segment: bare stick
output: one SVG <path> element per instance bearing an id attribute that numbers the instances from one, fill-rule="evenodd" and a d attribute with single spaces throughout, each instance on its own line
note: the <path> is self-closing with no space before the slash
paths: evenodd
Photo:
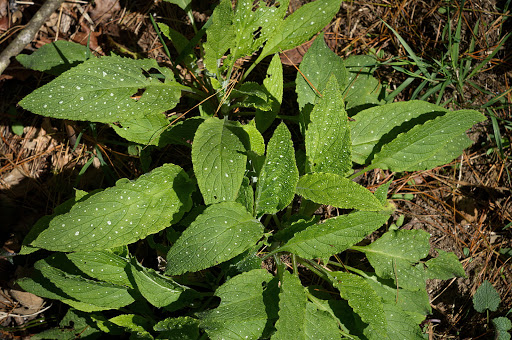
<path id="1" fill-rule="evenodd" d="M 26 26 L 0 55 L 0 73 L 1 75 L 10 63 L 10 58 L 19 54 L 23 50 L 25 46 L 31 42 L 40 28 L 49 17 L 61 4 L 65 0 L 47 0 L 41 8 L 36 13 Z"/>

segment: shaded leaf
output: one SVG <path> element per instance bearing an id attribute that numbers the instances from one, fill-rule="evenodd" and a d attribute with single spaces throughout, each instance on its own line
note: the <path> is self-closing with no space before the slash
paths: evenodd
<path id="1" fill-rule="evenodd" d="M 219 339 L 258 339 L 262 334 L 267 321 L 267 313 L 263 298 L 263 294 L 266 284 L 273 278 L 265 269 L 258 269 L 252 271 L 243 273 L 234 277 L 229 280 L 216 290 L 215 295 L 221 298 L 221 304 L 215 309 L 204 313 L 200 316 L 201 327 L 205 329 L 209 337 L 214 340 Z"/>
<path id="2" fill-rule="evenodd" d="M 277 331 L 272 337 L 272 339 L 305 339 L 306 309 L 307 300 L 306 293 L 298 277 L 289 273 L 288 271 L 284 271 L 281 283 L 279 298 L 279 318 L 275 326 Z"/>
<path id="3" fill-rule="evenodd" d="M 490 282 L 486 280 L 484 280 L 475 293 L 473 297 L 473 306 L 477 312 L 482 313 L 488 310 L 493 311 L 493 312 L 497 310 L 501 301 L 499 294 Z"/>
<path id="4" fill-rule="evenodd" d="M 459 260 L 455 254 L 451 252 L 446 252 L 440 249 L 435 249 L 438 253 L 437 257 L 429 260 L 426 262 L 427 270 L 427 274 L 428 278 L 433 279 L 437 279 L 446 280 L 450 279 L 454 277 L 466 277 L 466 275 L 463 267 Z"/>
<path id="5" fill-rule="evenodd" d="M 169 318 L 160 321 L 154 325 L 153 329 L 162 333 L 157 337 L 160 339 L 167 338 L 165 339 L 188 340 L 195 340 L 199 338 L 199 320 L 190 317 L 184 316 L 183 317 Z"/>
<path id="6" fill-rule="evenodd" d="M 343 90 L 347 111 L 352 112 L 357 111 L 380 104 L 382 102 L 379 98 L 381 91 L 381 87 L 379 81 L 372 75 L 376 67 L 377 62 L 374 57 L 366 55 L 350 55 L 345 61 L 344 60 L 348 78 L 346 82 L 347 87 Z"/>
<path id="7" fill-rule="evenodd" d="M 266 78 L 263 81 L 263 85 L 270 97 L 271 101 L 271 110 L 267 111 L 260 110 L 256 110 L 255 115 L 255 122 L 258 129 L 262 133 L 270 127 L 279 112 L 283 96 L 283 70 L 281 61 L 278 54 L 275 54 L 271 61 L 267 70 Z"/>

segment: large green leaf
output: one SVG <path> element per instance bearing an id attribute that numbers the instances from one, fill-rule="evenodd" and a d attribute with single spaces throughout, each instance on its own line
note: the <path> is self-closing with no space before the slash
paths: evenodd
<path id="1" fill-rule="evenodd" d="M 383 210 L 383 206 L 375 196 L 370 191 L 358 184 L 348 179 L 335 174 L 325 173 L 314 173 L 302 176 L 297 184 L 296 193 L 313 202 L 321 204 L 330 205 L 338 208 L 347 209 L 355 209 L 367 211 L 378 211 Z"/>
<path id="2" fill-rule="evenodd" d="M 354 312 L 358 314 L 364 322 L 369 324 L 372 328 L 374 335 L 382 337 L 387 335 L 387 323 L 385 315 L 384 308 L 382 301 L 373 288 L 361 277 L 350 273 L 338 272 L 334 272 L 330 274 L 333 276 L 333 284 L 340 292 L 341 297 L 348 301 L 349 305 L 353 308 Z"/>
<path id="3" fill-rule="evenodd" d="M 459 110 L 461 111 L 449 112 L 425 123 L 414 127 L 407 132 L 400 135 L 395 139 L 382 147 L 373 160 L 371 166 L 373 168 L 389 169 L 396 172 L 425 170 L 448 163 L 461 154 L 464 149 L 470 146 L 473 142 L 465 135 L 465 131 L 473 126 L 473 125 L 486 119 L 481 113 L 473 110 Z"/>
<path id="4" fill-rule="evenodd" d="M 173 275 L 178 275 L 183 273 L 201 270 L 231 259 L 249 248 L 263 235 L 263 225 L 251 215 L 240 203 L 232 202 L 223 202 L 209 206 L 202 214 L 200 214 L 196 219 L 183 233 L 167 254 L 167 266 L 166 273 Z"/>
<path id="5" fill-rule="evenodd" d="M 256 192 L 256 213 L 258 217 L 264 214 L 274 214 L 283 209 L 292 202 L 295 192 L 295 188 L 299 178 L 299 173 L 295 161 L 295 154 L 290 132 L 284 123 L 281 123 L 276 129 L 268 144 L 267 153 L 261 173 L 258 179 L 258 184 Z"/>
<path id="6" fill-rule="evenodd" d="M 323 33 L 316 37 L 312 45 L 304 55 L 300 67 L 300 72 L 297 73 L 296 83 L 297 101 L 302 112 L 308 103 L 313 107 L 320 97 L 319 93 L 324 95 L 324 90 L 330 77 L 334 75 L 338 83 L 339 90 L 345 89 L 347 80 L 347 72 L 343 60 L 330 49 L 325 43 Z"/>
<path id="7" fill-rule="evenodd" d="M 159 146 L 161 144 L 161 138 L 162 134 L 169 126 L 169 122 L 165 115 L 158 113 L 141 117 L 131 120 L 125 120 L 120 123 L 121 126 L 113 125 L 112 126 L 118 135 L 132 142 L 144 145 L 154 145 Z"/>
<path id="8" fill-rule="evenodd" d="M 398 339 L 417 340 L 424 340 L 425 338 L 421 329 L 415 319 L 393 304 L 383 304 L 387 327 L 386 326 L 387 336 L 384 336 L 375 330 L 375 326 L 371 324 L 366 328 L 364 330 L 364 334 L 368 340 L 394 340 Z"/>
<path id="9" fill-rule="evenodd" d="M 68 213 L 56 216 L 50 223 L 49 228 L 43 231 L 30 245 L 50 250 L 71 252 L 76 251 L 101 250 L 132 243 L 169 226 L 172 222 L 180 219 L 191 207 L 192 203 L 190 195 L 194 188 L 187 175 L 178 165 L 166 164 L 132 181 L 125 179 L 119 180 L 115 186 L 93 195 L 84 201 L 76 203 Z"/>
<path id="10" fill-rule="evenodd" d="M 73 42 L 62 40 L 57 41 L 44 45 L 30 55 L 22 54 L 18 55 L 16 58 L 24 67 L 49 73 L 49 74 L 58 75 L 67 70 L 85 61 L 89 52 L 86 46 Z"/>
<path id="11" fill-rule="evenodd" d="M 216 309 L 206 312 L 201 315 L 201 327 L 205 329 L 209 337 L 214 340 L 221 339 L 258 339 L 262 334 L 268 318 L 263 297 L 264 288 L 273 277 L 264 269 L 256 269 L 233 277 L 216 290 L 215 295 L 221 298 L 221 303 Z"/>
<path id="12" fill-rule="evenodd" d="M 174 107 L 180 98 L 181 90 L 188 89 L 175 81 L 171 72 L 164 68 L 160 68 L 155 60 L 150 59 L 136 60 L 114 56 L 92 58 L 64 73 L 49 83 L 37 89 L 23 99 L 19 104 L 24 108 L 40 115 L 56 118 L 108 123 L 135 119 L 152 114 L 161 113 Z M 152 69 L 158 70 L 166 78 L 163 82 L 147 73 Z M 139 94 L 139 90 L 145 90 L 139 99 L 131 97 Z"/>
<path id="13" fill-rule="evenodd" d="M 151 269 L 144 268 L 137 263 L 130 266 L 130 270 L 138 290 L 145 299 L 156 307 L 164 307 L 168 306 L 179 299 L 182 293 L 188 288 L 177 283 L 170 278 L 162 275 Z"/>
<path id="14" fill-rule="evenodd" d="M 161 333 L 158 338 L 161 339 L 168 339 L 191 340 L 195 340 L 199 339 L 199 320 L 185 316 L 174 318 L 168 318 L 160 321 L 154 325 L 153 329 Z"/>
<path id="15" fill-rule="evenodd" d="M 310 118 L 311 122 L 307 125 L 305 141 L 306 145 L 306 153 L 309 163 L 309 167 L 312 172 L 320 172 L 337 174 L 344 177 L 352 168 L 350 132 L 347 115 L 344 108 L 344 104 L 337 80 L 333 74 L 329 79 L 323 93 L 323 97 L 319 99 L 317 103 L 312 110 Z"/>
<path id="16" fill-rule="evenodd" d="M 432 313 L 430 305 L 429 297 L 426 290 L 422 289 L 415 291 L 411 291 L 396 287 L 391 280 L 383 281 L 374 276 L 370 276 L 364 279 L 382 299 L 385 304 L 393 305 L 400 309 L 404 313 L 408 314 L 417 324 L 421 323 L 427 315 Z"/>
<path id="17" fill-rule="evenodd" d="M 128 291 L 127 287 L 115 285 L 109 283 L 90 280 L 78 275 L 72 274 L 55 267 L 50 263 L 45 260 L 40 260 L 34 264 L 34 268 L 40 271 L 44 277 L 50 281 L 65 294 L 80 302 L 97 306 L 103 309 L 117 309 L 133 303 L 134 299 Z"/>
<path id="18" fill-rule="evenodd" d="M 422 230 L 390 230 L 374 242 L 367 246 L 355 246 L 351 248 L 361 251 L 365 253 L 370 263 L 374 268 L 378 276 L 385 279 L 393 279 L 396 285 L 405 289 L 414 290 L 425 289 L 426 274 L 422 264 L 418 262 L 423 258 L 427 256 L 430 248 L 429 241 L 430 235 L 426 232 Z"/>
<path id="19" fill-rule="evenodd" d="M 304 230 L 297 233 L 284 245 L 275 251 L 287 251 L 306 258 L 327 258 L 334 254 L 339 253 L 358 243 L 365 237 L 383 225 L 388 219 L 390 214 L 386 213 L 368 212 L 355 212 L 350 214 L 324 220 L 322 224 L 316 224 L 308 227 Z"/>
<path id="20" fill-rule="evenodd" d="M 247 157 L 245 148 L 243 142 L 240 138 L 244 139 L 245 132 L 238 123 L 212 117 L 204 121 L 197 129 L 192 147 L 192 159 L 195 175 L 206 205 L 226 201 L 234 201 L 238 194 L 245 171 Z"/>
<path id="21" fill-rule="evenodd" d="M 291 274 L 287 271 L 284 271 L 281 282 L 279 298 L 279 318 L 275 326 L 277 331 L 272 337 L 273 340 L 286 339 L 305 339 L 304 335 L 305 331 L 307 298 L 305 290 L 297 276 Z"/>
<path id="22" fill-rule="evenodd" d="M 355 115 L 350 123 L 352 143 L 352 160 L 357 163 L 362 164 L 369 163 L 374 154 L 380 150 L 384 144 L 388 143 L 398 136 L 399 134 L 407 131 L 417 124 L 436 117 L 445 113 L 446 109 L 437 105 L 422 101 L 405 101 L 376 106 L 362 111 Z"/>
<path id="23" fill-rule="evenodd" d="M 493 312 L 497 310 L 501 301 L 499 293 L 497 291 L 489 281 L 484 280 L 475 293 L 473 297 L 473 306 L 477 312 L 482 313 L 488 310 L 493 311 Z"/>
<path id="24" fill-rule="evenodd" d="M 84 273 L 93 278 L 118 285 L 123 285 L 132 288 L 132 284 L 129 279 L 127 272 L 128 263 L 126 259 L 121 258 L 120 256 L 116 255 L 109 251 L 85 251 L 81 252 L 71 253 L 66 255 L 68 259 Z"/>
<path id="25" fill-rule="evenodd" d="M 446 280 L 450 279 L 454 277 L 464 277 L 466 276 L 464 268 L 455 254 L 451 252 L 446 252 L 440 249 L 435 249 L 438 253 L 437 257 L 429 260 L 425 263 L 427 267 L 427 274 L 428 278 L 433 279 L 437 279 Z"/>
<path id="26" fill-rule="evenodd" d="M 275 54 L 270 63 L 268 68 L 266 77 L 263 81 L 264 88 L 266 89 L 270 96 L 272 106 L 270 111 L 256 110 L 255 115 L 255 122 L 257 127 L 260 132 L 264 132 L 273 122 L 279 112 L 283 97 L 283 70 L 281 61 L 279 55 Z"/>
<path id="27" fill-rule="evenodd" d="M 320 31 L 330 22 L 332 18 L 338 11 L 342 2 L 338 0 L 318 0 L 304 5 L 288 16 L 285 20 L 278 23 L 275 27 L 264 47 L 258 60 L 260 60 L 267 56 L 280 51 L 290 49 L 299 45 L 307 41 L 315 34 Z M 267 30 L 271 31 L 271 27 Z"/>

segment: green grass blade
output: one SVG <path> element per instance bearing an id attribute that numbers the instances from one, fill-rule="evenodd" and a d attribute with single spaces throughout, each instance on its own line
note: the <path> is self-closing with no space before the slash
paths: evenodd
<path id="1" fill-rule="evenodd" d="M 481 63 L 477 65 L 469 75 L 467 78 L 470 78 L 480 71 L 497 53 L 507 40 L 512 34 L 512 33 L 508 33 L 500 42 L 490 55 L 487 56 Z"/>

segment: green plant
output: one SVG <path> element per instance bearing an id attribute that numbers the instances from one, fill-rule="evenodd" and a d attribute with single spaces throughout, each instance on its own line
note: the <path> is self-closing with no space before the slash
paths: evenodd
<path id="1" fill-rule="evenodd" d="M 476 311 L 480 313 L 487 312 L 487 323 L 489 323 L 489 311 L 496 312 L 501 301 L 499 294 L 489 281 L 484 280 L 475 293 L 473 297 L 473 305 Z M 496 331 L 496 339 L 505 340 L 509 340 L 511 337 L 509 332 L 512 328 L 512 323 L 507 317 L 503 317 L 492 318 L 492 322 Z"/>
<path id="2" fill-rule="evenodd" d="M 150 60 L 133 60 L 114 56 L 86 59 L 21 100 L 22 107 L 45 116 L 109 124 L 122 137 L 137 144 L 161 147 L 174 143 L 190 147 L 192 169 L 166 163 L 134 180 L 119 179 L 114 187 L 88 193 L 77 190 L 74 197 L 57 207 L 53 215 L 41 218 L 26 237 L 21 254 L 30 254 L 42 248 L 55 253 L 36 262 L 34 276 L 17 281 L 24 289 L 45 298 L 60 300 L 72 307 L 61 326 L 74 322 L 74 329 L 50 330 L 71 338 L 85 333 L 130 333 L 139 338 L 286 339 L 327 339 L 344 337 L 354 339 L 394 338 L 423 339 L 419 325 L 431 311 L 424 282 L 431 278 L 447 279 L 466 275 L 455 254 L 438 250 L 437 258 L 426 259 L 430 250 L 428 233 L 420 230 L 389 230 L 368 246 L 359 242 L 385 224 L 395 208 L 386 198 L 390 182 L 380 186 L 374 193 L 351 180 L 376 167 L 398 172 L 430 169 L 457 158 L 471 142 L 464 132 L 485 117 L 474 110 L 451 111 L 423 101 L 382 104 L 382 90 L 373 75 L 374 58 L 359 55 L 344 60 L 331 52 L 320 34 L 304 57 L 296 82 L 300 115 L 280 115 L 284 95 L 282 67 L 277 53 L 305 42 L 325 26 L 338 9 L 341 2 L 316 0 L 285 18 L 288 1 L 272 6 L 239 0 L 234 10 L 229 0 L 224 0 L 216 7 L 206 28 L 198 30 L 197 36 L 207 33 L 207 40 L 198 53 L 204 52 L 205 70 L 198 68 L 188 40 L 162 24 L 158 27 L 174 42 L 184 66 L 196 74 L 194 82 Z M 127 246 L 143 239 L 158 255 L 167 257 L 164 271 L 142 266 Z M 175 122 L 161 113 L 176 106 L 182 93 L 199 103 L 200 115 Z M 266 57 L 273 56 L 262 84 L 246 80 L 247 74 Z M 239 82 L 233 82 L 237 59 L 260 52 Z M 339 216 L 320 221 L 314 213 L 321 204 L 341 208 Z M 322 287 L 302 283 L 298 274 L 301 267 L 321 279 Z M 262 260 L 272 260 L 276 275 L 262 268 Z M 50 53 L 60 46 L 56 44 L 35 53 Z M 286 119 L 296 132 L 294 140 L 288 126 L 277 119 Z M 350 258 L 367 258 L 367 265 L 361 266 Z M 274 130 L 267 143 L 261 133 Z M 364 166 L 363 170 L 354 173 L 353 163 Z M 344 262 L 336 255 L 344 252 Z"/>

